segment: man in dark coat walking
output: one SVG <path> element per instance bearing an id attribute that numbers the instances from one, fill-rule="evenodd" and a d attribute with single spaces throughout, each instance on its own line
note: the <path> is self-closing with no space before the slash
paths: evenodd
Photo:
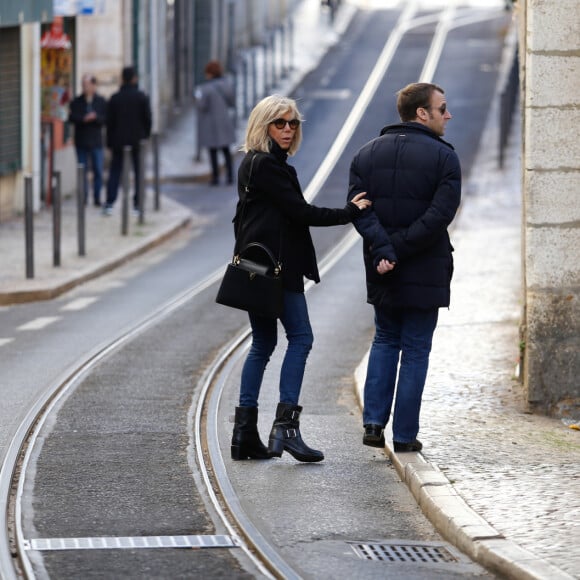
<path id="1" fill-rule="evenodd" d="M 69 121 L 74 125 L 74 140 L 78 163 L 84 165 L 84 194 L 86 203 L 88 195 L 88 181 L 87 177 L 89 164 L 91 166 L 93 177 L 93 198 L 95 206 L 100 206 L 100 196 L 102 185 L 102 179 L 104 155 L 103 138 L 103 129 L 106 117 L 106 100 L 96 92 L 97 80 L 93 75 L 85 74 L 82 78 L 82 93 L 73 100 L 70 105 Z"/>
<path id="2" fill-rule="evenodd" d="M 452 248 L 447 229 L 459 208 L 461 193 L 461 172 L 458 158 L 452 146 L 442 139 L 447 122 L 451 119 L 443 89 L 431 83 L 412 83 L 398 92 L 397 107 L 402 123 L 384 127 L 380 136 L 363 146 L 352 160 L 348 199 L 365 190 L 372 206 L 353 221 L 362 237 L 367 286 L 367 300 L 374 306 L 376 333 L 371 347 L 364 390 L 363 444 L 376 447 L 385 447 L 384 429 L 389 419 L 394 398 L 393 429 L 394 452 L 421 451 L 422 445 L 418 439 L 420 406 L 428 368 L 429 356 L 439 308 L 450 306 L 450 285 L 453 269 Z"/>
<path id="3" fill-rule="evenodd" d="M 150 103 L 148 96 L 138 88 L 138 78 L 134 67 L 129 66 L 122 69 L 122 84 L 119 91 L 112 95 L 108 103 L 106 124 L 107 132 L 107 145 L 111 150 L 112 155 L 107 188 L 107 201 L 104 210 L 105 214 L 110 215 L 117 196 L 123 165 L 123 150 L 124 146 L 130 146 L 134 173 L 135 190 L 133 200 L 134 209 L 138 209 L 140 191 L 143 185 L 139 181 L 140 141 L 150 137 L 152 122 L 152 115 Z"/>

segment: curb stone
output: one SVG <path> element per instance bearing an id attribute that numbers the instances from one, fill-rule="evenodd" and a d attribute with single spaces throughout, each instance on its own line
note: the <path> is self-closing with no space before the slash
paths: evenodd
<path id="1" fill-rule="evenodd" d="M 453 485 L 436 464 L 428 462 L 420 452 L 396 454 L 390 445 L 386 444 L 384 451 L 393 464 L 402 482 L 406 484 L 425 515 L 444 538 L 457 548 L 490 571 L 519 580 L 575 580 L 572 576 L 531 553 L 514 542 L 506 538 L 471 508 L 455 489 Z M 363 409 L 363 393 L 368 357 L 368 352 L 354 372 L 355 392 L 360 408 Z"/>

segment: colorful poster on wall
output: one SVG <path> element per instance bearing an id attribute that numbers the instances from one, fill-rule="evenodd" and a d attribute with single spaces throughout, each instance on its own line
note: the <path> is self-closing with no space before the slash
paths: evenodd
<path id="1" fill-rule="evenodd" d="M 41 62 L 42 112 L 43 117 L 65 121 L 68 116 L 68 104 L 71 99 L 72 75 L 72 62 L 73 58 L 71 42 L 63 27 L 63 17 L 55 17 L 49 30 L 44 33 L 41 39 Z"/>

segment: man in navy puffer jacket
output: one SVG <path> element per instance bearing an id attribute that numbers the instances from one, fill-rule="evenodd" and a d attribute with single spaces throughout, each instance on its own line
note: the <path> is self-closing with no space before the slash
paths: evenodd
<path id="1" fill-rule="evenodd" d="M 376 447 L 385 447 L 383 430 L 389 419 L 394 397 L 393 440 L 395 452 L 420 451 L 423 446 L 418 439 L 420 406 L 427 372 L 433 334 L 437 323 L 438 309 L 450 304 L 450 283 L 453 271 L 452 249 L 447 229 L 459 208 L 461 193 L 461 171 L 458 158 L 452 146 L 441 138 L 451 117 L 443 90 L 431 83 L 412 83 L 398 92 L 397 107 L 402 123 L 384 127 L 380 136 L 363 146 L 352 160 L 348 200 L 364 190 L 373 206 L 354 220 L 354 225 L 363 238 L 368 302 L 374 306 L 376 331 L 370 353 L 364 390 L 363 444 Z"/>

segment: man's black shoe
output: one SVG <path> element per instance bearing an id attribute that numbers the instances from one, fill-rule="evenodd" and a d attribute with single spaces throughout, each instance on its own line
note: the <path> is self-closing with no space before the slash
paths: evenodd
<path id="1" fill-rule="evenodd" d="M 422 447 L 422 443 L 417 439 L 411 442 L 403 442 L 399 442 L 393 441 L 394 449 L 395 452 L 414 452 L 421 451 Z"/>
<path id="2" fill-rule="evenodd" d="M 363 438 L 363 444 L 368 446 L 381 448 L 385 448 L 385 440 L 383 432 L 383 428 L 379 425 L 373 424 L 364 425 L 365 431 Z"/>

